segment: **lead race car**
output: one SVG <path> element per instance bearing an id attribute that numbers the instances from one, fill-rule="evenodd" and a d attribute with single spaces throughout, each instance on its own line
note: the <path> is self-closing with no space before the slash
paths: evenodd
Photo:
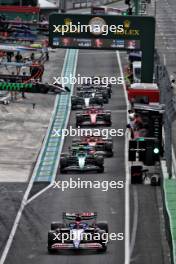
<path id="1" fill-rule="evenodd" d="M 63 212 L 63 222 L 55 222 L 51 223 L 51 229 L 48 233 L 48 252 L 51 253 L 58 252 L 59 250 L 70 249 L 76 250 L 85 249 L 96 250 L 100 252 L 105 252 L 107 249 L 107 241 L 105 238 L 109 231 L 107 222 L 97 222 L 97 212 L 91 213 L 69 213 Z"/>
<path id="2" fill-rule="evenodd" d="M 61 154 L 60 163 L 60 172 L 62 173 L 66 173 L 69 171 L 83 172 L 88 171 L 96 171 L 99 173 L 103 173 L 104 171 L 104 160 L 103 156 L 97 155 L 94 153 L 90 151 L 92 150 L 88 147 L 82 146 L 75 146 L 77 147 L 73 147 L 70 149 L 70 153 L 63 153 Z"/>
<path id="3" fill-rule="evenodd" d="M 112 138 L 104 138 L 100 136 L 86 136 L 79 139 L 73 139 L 72 144 L 72 146 L 79 146 L 77 145 L 88 146 L 92 148 L 92 150 L 90 150 L 96 154 L 97 154 L 101 155 L 105 157 L 112 157 L 113 155 L 113 145 Z"/>
<path id="4" fill-rule="evenodd" d="M 82 91 L 78 93 L 77 96 L 72 96 L 71 101 L 72 106 L 72 110 L 81 109 L 85 107 L 89 107 L 91 105 L 100 105 L 102 106 L 104 101 L 103 98 L 102 94 L 98 92 L 94 91 Z"/>
<path id="5" fill-rule="evenodd" d="M 76 126 L 95 126 L 100 125 L 107 126 L 111 126 L 112 122 L 111 121 L 111 111 L 107 110 L 103 110 L 105 109 L 101 107 L 87 107 L 89 108 L 85 108 L 83 112 L 80 112 L 76 113 Z"/>
<path id="6" fill-rule="evenodd" d="M 91 93 L 95 93 L 100 95 L 100 93 L 102 98 L 103 96 L 103 101 L 104 103 L 108 103 L 109 101 L 109 95 L 108 91 L 105 87 L 99 86 L 100 87 L 94 86 L 96 87 L 92 86 L 88 86 L 82 85 L 81 87 L 77 87 L 77 94 L 81 94 L 85 95 L 83 94 L 87 92 Z"/>
<path id="7" fill-rule="evenodd" d="M 85 87 L 88 87 L 93 86 L 95 88 L 97 87 L 98 89 L 103 88 L 107 90 L 109 95 L 109 98 L 111 98 L 112 89 L 112 85 L 111 84 L 107 79 L 107 77 L 103 76 L 92 76 L 91 78 L 87 78 L 87 80 L 86 81 L 82 83 Z M 81 87 L 77 87 L 78 91 Z"/>
<path id="8" fill-rule="evenodd" d="M 91 91 L 93 90 L 97 92 L 101 92 L 104 100 L 104 103 L 108 103 L 108 99 L 112 97 L 111 96 L 112 91 L 110 87 L 106 85 L 82 85 L 77 87 L 77 92 L 86 91 Z"/>

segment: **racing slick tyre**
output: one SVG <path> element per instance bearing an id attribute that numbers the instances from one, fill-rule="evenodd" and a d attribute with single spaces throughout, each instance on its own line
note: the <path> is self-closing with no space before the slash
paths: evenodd
<path id="1" fill-rule="evenodd" d="M 108 89 L 108 94 L 109 100 L 111 97 L 111 91 L 112 90 Z"/>
<path id="2" fill-rule="evenodd" d="M 106 252 L 107 248 L 107 243 L 106 239 L 103 239 L 103 235 L 106 233 L 109 233 L 104 231 L 106 230 L 102 230 L 102 229 L 97 232 L 99 233 L 101 238 L 100 239 L 99 243 L 101 244 L 102 248 L 101 248 L 97 250 L 101 253 L 102 252 Z M 104 225 L 105 227 L 106 229 L 107 227 L 105 225 L 107 225 L 107 223 L 99 223 L 103 225 L 102 226 Z"/>
<path id="3" fill-rule="evenodd" d="M 66 167 L 68 162 L 67 161 L 67 157 L 62 157 L 61 155 L 60 163 L 60 167 L 61 169 Z"/>
<path id="4" fill-rule="evenodd" d="M 105 231 L 107 234 L 109 231 L 108 223 L 106 222 L 98 222 L 97 225 L 99 229 L 100 227 L 100 229 Z"/>
<path id="5" fill-rule="evenodd" d="M 55 253 L 56 251 L 57 250 L 50 248 L 52 247 L 48 245 L 48 253 L 51 254 Z"/>
<path id="6" fill-rule="evenodd" d="M 97 104 L 101 106 L 102 107 L 104 103 L 104 99 L 102 98 L 97 97 L 96 100 L 97 98 Z"/>
<path id="7" fill-rule="evenodd" d="M 103 166 L 104 162 L 104 160 L 103 156 L 96 156 L 96 164 L 99 166 Z"/>
<path id="8" fill-rule="evenodd" d="M 72 110 L 76 110 L 77 108 L 77 99 L 74 95 L 71 99 L 71 108 Z"/>
<path id="9" fill-rule="evenodd" d="M 104 171 L 104 166 L 102 166 L 98 168 L 97 172 L 99 173 L 103 173 Z"/>
<path id="10" fill-rule="evenodd" d="M 107 142 L 105 146 L 105 150 L 107 151 L 107 157 L 112 157 L 113 156 L 113 152 L 112 148 L 113 148 L 112 142 Z"/>
<path id="11" fill-rule="evenodd" d="M 68 171 L 64 170 L 64 168 L 60 168 L 60 173 L 63 174 L 67 174 L 67 172 Z"/>
<path id="12" fill-rule="evenodd" d="M 72 142 L 72 147 L 74 145 L 75 146 L 79 144 L 81 144 L 81 140 L 79 139 L 73 139 Z"/>
<path id="13" fill-rule="evenodd" d="M 111 118 L 111 114 L 109 114 L 105 117 L 105 121 L 107 124 L 107 126 L 111 126 L 112 124 Z"/>
<path id="14" fill-rule="evenodd" d="M 51 225 L 51 230 L 57 230 L 55 229 L 65 228 L 65 224 L 64 224 L 60 222 L 52 222 Z"/>
<path id="15" fill-rule="evenodd" d="M 107 245 L 102 244 L 102 248 L 98 250 L 100 253 L 106 252 L 107 250 Z"/>
<path id="16" fill-rule="evenodd" d="M 71 106 L 71 110 L 76 110 L 77 108 L 77 106 L 73 104 Z"/>
<path id="17" fill-rule="evenodd" d="M 110 121 L 107 125 L 108 127 L 111 126 L 112 126 L 112 122 Z"/>
<path id="18" fill-rule="evenodd" d="M 113 151 L 107 151 L 106 157 L 113 157 L 114 154 Z"/>
<path id="19" fill-rule="evenodd" d="M 109 98 L 108 97 L 104 97 L 103 103 L 104 102 L 106 104 L 110 103 L 109 102 Z"/>
<path id="20" fill-rule="evenodd" d="M 55 235 L 54 235 L 53 231 L 49 231 L 48 234 L 48 253 L 50 253 L 51 254 L 56 252 L 56 250 L 52 248 L 53 243 L 55 239 Z"/>
<path id="21" fill-rule="evenodd" d="M 77 115 L 76 118 L 76 127 L 81 126 L 81 124 L 83 120 L 81 116 L 79 115 Z"/>
<path id="22" fill-rule="evenodd" d="M 111 142 L 107 142 L 105 146 L 106 150 L 111 151 L 112 151 L 112 143 Z"/>

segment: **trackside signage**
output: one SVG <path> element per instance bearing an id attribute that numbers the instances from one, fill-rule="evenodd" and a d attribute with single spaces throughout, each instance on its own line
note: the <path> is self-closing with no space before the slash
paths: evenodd
<path id="1" fill-rule="evenodd" d="M 142 50 L 142 71 L 141 82 L 152 82 L 153 76 L 154 51 L 155 35 L 155 19 L 152 17 L 128 16 L 96 15 L 52 14 L 49 19 L 49 36 L 50 46 L 54 48 L 68 48 L 91 49 L 98 49 L 131 50 Z"/>

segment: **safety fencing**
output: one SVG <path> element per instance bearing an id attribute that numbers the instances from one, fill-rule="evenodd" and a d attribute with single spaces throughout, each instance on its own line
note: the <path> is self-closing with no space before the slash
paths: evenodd
<path id="1" fill-rule="evenodd" d="M 167 228 L 166 231 L 167 238 L 171 251 L 171 260 L 172 264 L 176 264 L 176 178 L 175 180 L 176 171 L 175 162 L 172 161 L 176 158 L 174 152 L 172 145 L 172 123 L 175 118 L 176 114 L 176 107 L 175 100 L 173 97 L 173 91 L 171 81 L 166 66 L 161 62 L 159 54 L 156 51 L 155 58 L 155 77 L 160 89 L 161 97 L 161 103 L 165 105 L 164 128 L 164 140 L 165 150 L 164 154 L 165 162 L 163 160 L 161 164 L 165 163 L 165 166 L 162 166 L 163 178 L 162 191 L 164 212 L 165 220 Z"/>

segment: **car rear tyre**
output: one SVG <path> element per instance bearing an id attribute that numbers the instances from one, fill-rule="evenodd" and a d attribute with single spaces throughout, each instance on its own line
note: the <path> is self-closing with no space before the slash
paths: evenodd
<path id="1" fill-rule="evenodd" d="M 106 222 L 98 222 L 97 225 L 100 229 L 105 231 L 107 234 L 109 231 L 108 223 Z"/>
<path id="2" fill-rule="evenodd" d="M 112 152 L 114 151 L 110 152 L 111 151 L 107 152 L 107 157 L 113 157 L 114 153 Z"/>
<path id="3" fill-rule="evenodd" d="M 99 250 L 100 253 L 106 252 L 107 250 L 107 246 L 103 245 L 101 246 L 104 246 L 100 249 Z"/>
<path id="4" fill-rule="evenodd" d="M 51 254 L 55 253 L 56 251 L 57 250 L 53 249 L 49 246 L 48 247 L 48 253 Z"/>
<path id="5" fill-rule="evenodd" d="M 60 168 L 60 173 L 63 174 L 67 174 L 67 172 L 68 171 L 64 170 L 64 168 Z"/>
<path id="6" fill-rule="evenodd" d="M 103 173 L 104 171 L 104 166 L 102 166 L 98 169 L 98 173 Z"/>

